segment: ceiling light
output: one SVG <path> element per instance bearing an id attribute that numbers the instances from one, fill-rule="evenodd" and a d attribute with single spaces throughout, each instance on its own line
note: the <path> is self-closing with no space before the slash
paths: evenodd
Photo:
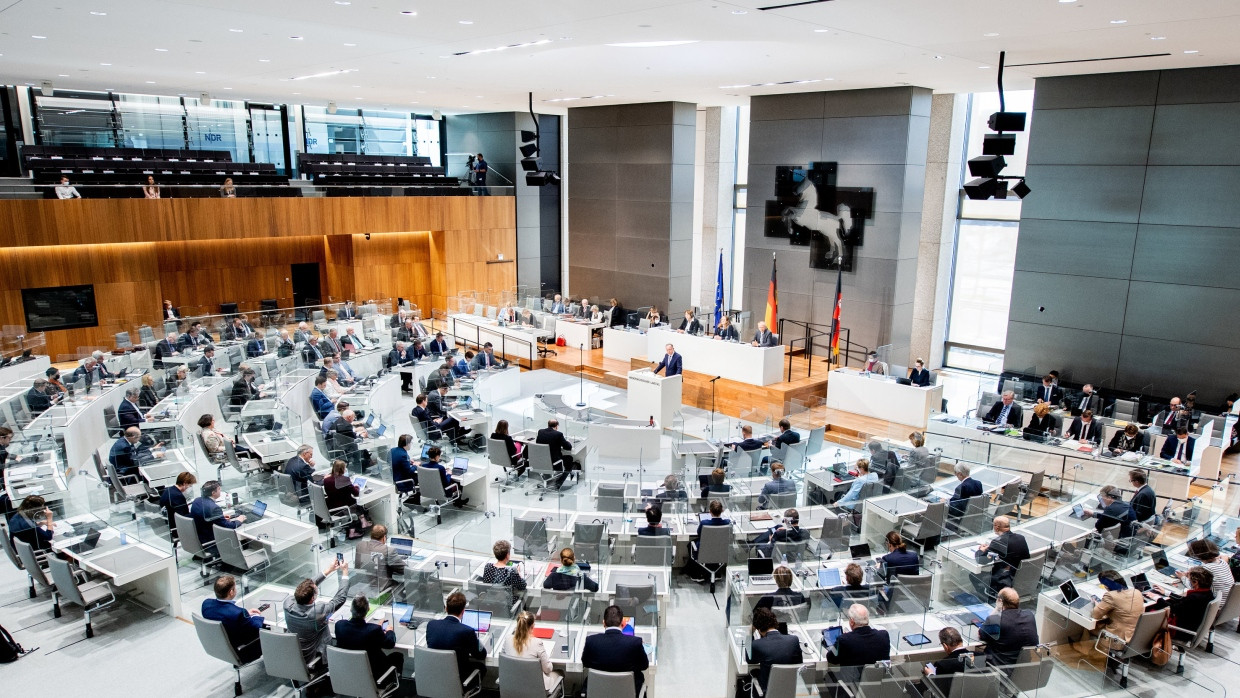
<path id="1" fill-rule="evenodd" d="M 1153 40 L 1157 41 L 1161 40 L 1165 40 L 1167 38 L 1164 36 L 1151 36 L 1150 39 Z"/>
<path id="2" fill-rule="evenodd" d="M 989 32 L 982 35 L 985 37 L 995 37 L 999 36 L 999 32 Z"/>
<path id="3" fill-rule="evenodd" d="M 146 81 L 146 84 L 156 84 L 156 82 L 154 81 L 148 81 L 150 80 Z"/>
<path id="4" fill-rule="evenodd" d="M 1110 24 L 1117 25 L 1126 24 L 1128 20 L 1123 19 L 1119 19 L 1117 20 L 1110 20 Z"/>
<path id="5" fill-rule="evenodd" d="M 270 62 L 270 59 L 258 59 L 258 62 L 262 62 L 266 63 Z"/>
<path id="6" fill-rule="evenodd" d="M 734 15 L 744 15 L 748 13 L 747 10 L 735 10 L 731 12 Z"/>
<path id="7" fill-rule="evenodd" d="M 231 90 L 234 88 L 230 87 L 224 87 L 221 89 L 226 90 Z"/>
<path id="8" fill-rule="evenodd" d="M 364 98 L 359 96 L 360 97 L 355 97 L 355 100 L 361 100 Z"/>
<path id="9" fill-rule="evenodd" d="M 816 33 L 826 33 L 830 31 L 829 29 L 823 28 L 820 28 L 812 30 Z"/>
<path id="10" fill-rule="evenodd" d="M 234 28 L 230 28 L 229 31 L 235 33 L 242 33 L 245 31 L 242 29 Z"/>
<path id="11" fill-rule="evenodd" d="M 497 47 L 458 52 L 451 54 L 454 57 L 503 51 L 510 49 L 517 49 L 543 45 L 551 43 L 551 39 L 541 39 L 541 40 L 501 46 Z"/>
<path id="12" fill-rule="evenodd" d="M 468 20 L 459 20 L 458 23 L 464 25 L 472 25 L 474 21 Z"/>
<path id="13" fill-rule="evenodd" d="M 98 11 L 90 11 L 90 14 L 96 16 L 106 16 L 107 14 L 106 12 Z"/>
<path id="14" fill-rule="evenodd" d="M 36 39 L 45 39 L 48 37 L 41 35 L 32 35 L 31 38 Z"/>
<path id="15" fill-rule="evenodd" d="M 936 55 L 935 54 L 934 59 L 941 60 L 943 59 L 943 56 L 939 55 Z"/>
<path id="16" fill-rule="evenodd" d="M 303 38 L 304 37 L 295 35 L 288 37 L 292 40 L 303 40 Z"/>
<path id="17" fill-rule="evenodd" d="M 343 70 L 327 71 L 309 75 L 294 77 L 290 80 L 301 80 L 315 78 L 325 77 L 347 73 L 356 72 L 356 69 L 341 69 Z"/>
<path id="18" fill-rule="evenodd" d="M 649 41 L 631 42 L 613 43 L 605 44 L 608 46 L 626 48 L 650 48 L 676 46 L 695 43 L 699 40 L 665 40 L 663 41 Z"/>
<path id="19" fill-rule="evenodd" d="M 987 65 L 982 65 L 977 67 L 980 69 L 988 69 L 991 67 Z"/>
<path id="20" fill-rule="evenodd" d="M 335 0 L 335 5 L 347 6 L 351 4 L 352 3 L 348 0 Z"/>
<path id="21" fill-rule="evenodd" d="M 206 71 L 195 71 L 195 74 L 203 75 L 206 74 Z"/>
<path id="22" fill-rule="evenodd" d="M 1185 54 L 1196 54 L 1200 52 L 1197 50 L 1186 50 L 1182 52 Z"/>
<path id="23" fill-rule="evenodd" d="M 169 50 L 165 48 L 155 48 L 154 50 L 157 52 L 166 52 Z"/>
<path id="24" fill-rule="evenodd" d="M 58 77 L 69 77 L 69 74 L 58 74 Z M 2 54 L 0 54 L 0 55 L 4 55 Z"/>
<path id="25" fill-rule="evenodd" d="M 98 65 L 103 66 L 110 66 L 113 64 L 105 62 L 102 62 Z"/>
<path id="26" fill-rule="evenodd" d="M 344 43 L 343 45 L 346 47 L 355 47 L 358 45 L 355 43 Z"/>
<path id="27" fill-rule="evenodd" d="M 1077 1 L 1075 0 L 1058 0 L 1059 3 L 1064 4 L 1069 4 Z"/>

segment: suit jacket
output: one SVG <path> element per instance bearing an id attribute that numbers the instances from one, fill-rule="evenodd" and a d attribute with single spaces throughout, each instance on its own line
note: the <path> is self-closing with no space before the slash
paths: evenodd
<path id="1" fill-rule="evenodd" d="M 308 490 L 308 484 L 313 476 L 314 470 L 313 466 L 305 462 L 299 455 L 295 455 L 287 461 L 283 468 L 283 472 L 291 477 L 297 489 L 300 496 L 305 496 Z"/>
<path id="2" fill-rule="evenodd" d="M 1053 404 L 1059 404 L 1063 398 L 1063 391 L 1057 386 L 1053 384 L 1050 386 L 1039 385 L 1036 391 L 1035 401 L 1039 400 Z"/>
<path id="3" fill-rule="evenodd" d="M 961 516 L 965 513 L 967 506 L 967 500 L 982 494 L 984 490 L 982 484 L 977 480 L 971 477 L 966 477 L 964 480 L 960 481 L 949 501 L 949 511 L 952 516 Z"/>
<path id="4" fill-rule="evenodd" d="M 331 636 L 329 632 L 328 617 L 342 606 L 348 598 L 348 589 L 347 578 L 343 578 L 335 594 L 331 599 L 325 601 L 320 598 L 308 605 L 299 604 L 293 595 L 289 595 L 284 601 L 285 624 L 288 631 L 297 635 L 303 659 L 308 662 L 316 656 L 325 652 L 325 648 L 331 643 Z M 317 586 L 321 586 L 325 577 L 319 574 L 314 581 Z"/>
<path id="5" fill-rule="evenodd" d="M 429 437 L 433 438 L 438 435 L 439 431 L 435 419 L 427 409 L 420 406 L 415 406 L 411 413 L 412 417 L 417 420 L 426 430 Z"/>
<path id="6" fill-rule="evenodd" d="M 253 616 L 249 612 L 232 601 L 212 598 L 203 599 L 202 608 L 202 617 L 208 620 L 213 620 L 221 622 L 233 647 L 238 648 L 258 640 L 259 636 L 259 631 L 263 626 L 265 619 L 261 616 Z"/>
<path id="7" fill-rule="evenodd" d="M 680 354 L 675 352 L 669 357 L 665 353 L 654 371 L 655 375 L 666 368 L 665 376 L 672 376 L 682 374 L 682 358 Z"/>
<path id="8" fill-rule="evenodd" d="M 610 309 L 610 326 L 614 327 L 619 326 L 624 326 L 627 319 L 627 313 L 622 306 L 618 305 Z"/>
<path id="9" fill-rule="evenodd" d="M 772 347 L 777 346 L 775 335 L 768 330 L 764 332 L 756 330 L 752 341 L 757 342 L 759 347 Z"/>
<path id="10" fill-rule="evenodd" d="M 143 422 L 144 419 L 137 405 L 131 402 L 127 399 L 123 399 L 117 410 L 117 417 L 118 423 L 122 428 L 126 428 L 130 426 L 135 426 Z"/>
<path id="11" fill-rule="evenodd" d="M 162 367 L 164 358 L 171 355 L 178 350 L 166 338 L 157 343 L 153 351 L 153 362 L 156 367 Z M 178 337 L 178 347 L 180 343 L 180 339 Z"/>
<path id="12" fill-rule="evenodd" d="M 912 385 L 927 387 L 931 385 L 931 375 L 929 370 L 924 368 L 919 371 L 917 369 L 913 368 L 910 373 L 909 379 Z"/>
<path id="13" fill-rule="evenodd" d="M 354 333 L 355 334 L 346 334 L 339 340 L 342 346 L 347 345 L 351 347 L 351 351 L 355 352 L 370 347 L 369 343 L 358 334 Z"/>
<path id="14" fill-rule="evenodd" d="M 1022 409 L 1020 405 L 1015 402 L 1013 402 L 1010 408 L 1007 419 L 1007 424 L 1016 428 L 1020 428 L 1022 424 Z M 1001 400 L 993 404 L 984 421 L 990 423 L 995 423 L 998 419 L 1004 407 Z"/>
<path id="15" fill-rule="evenodd" d="M 178 337 L 177 344 L 178 351 L 183 351 L 188 348 L 192 348 L 208 344 L 210 341 L 200 334 L 196 337 L 190 333 L 183 333 Z"/>
<path id="16" fill-rule="evenodd" d="M 198 360 L 198 368 L 204 376 L 211 375 L 215 369 L 214 359 L 205 354 Z"/>
<path id="17" fill-rule="evenodd" d="M 48 394 L 40 392 L 32 386 L 26 393 L 26 402 L 32 417 L 41 414 L 51 407 L 51 399 Z"/>
<path id="18" fill-rule="evenodd" d="M 1160 452 L 1160 458 L 1171 460 L 1175 458 L 1179 448 L 1179 440 L 1175 435 L 1171 435 L 1165 440 Z M 1183 459 L 1185 461 L 1191 460 L 1193 454 L 1195 443 L 1195 439 L 1191 436 L 1189 436 L 1185 445 Z"/>
<path id="19" fill-rule="evenodd" d="M 447 403 L 451 398 L 445 395 L 441 395 L 436 389 L 428 395 L 427 405 L 427 409 L 431 416 L 437 419 L 447 416 Z"/>
<path id="20" fill-rule="evenodd" d="M 1106 591 L 1101 600 L 1091 611 L 1094 619 L 1107 619 L 1111 622 L 1105 628 L 1126 642 L 1132 638 L 1139 618 L 1145 611 L 1144 599 L 1141 593 L 1135 589 L 1130 588 L 1114 591 Z M 1109 646 L 1110 642 L 1104 642 L 1103 647 Z M 1123 646 L 1117 644 L 1115 649 L 1119 649 Z"/>
<path id="21" fill-rule="evenodd" d="M 183 493 L 176 486 L 166 486 L 160 494 L 159 503 L 160 507 L 165 511 L 170 527 L 175 530 L 175 523 L 174 514 L 180 514 L 186 517 L 190 517 L 190 510 L 189 505 Z"/>
<path id="22" fill-rule="evenodd" d="M 294 331 L 292 339 L 296 343 L 303 343 L 308 342 L 313 333 L 310 331 L 304 331 L 299 329 Z"/>
<path id="23" fill-rule="evenodd" d="M 325 355 L 337 356 L 341 354 L 341 348 L 339 340 L 328 336 L 323 336 L 318 343 L 321 352 Z"/>
<path id="24" fill-rule="evenodd" d="M 227 325 L 222 332 L 225 339 L 234 340 L 241 340 L 253 334 L 253 328 L 247 323 L 242 322 L 240 326 L 232 324 Z"/>
<path id="25" fill-rule="evenodd" d="M 128 442 L 125 438 L 121 437 L 114 442 L 109 453 L 109 461 L 116 469 L 118 476 L 136 475 L 138 466 L 137 451 L 136 447 Z"/>
<path id="26" fill-rule="evenodd" d="M 398 447 L 392 447 L 389 452 L 394 482 L 397 490 L 403 493 L 411 492 L 413 488 L 417 483 L 417 476 L 415 468 L 406 449 Z"/>
<path id="27" fill-rule="evenodd" d="M 1039 641 L 1034 613 L 1027 609 L 1006 609 L 1000 614 L 993 614 L 982 624 L 979 636 L 986 646 L 987 665 L 1009 665 L 1019 663 L 1021 659 L 1021 648 L 1037 645 Z"/>
<path id="28" fill-rule="evenodd" d="M 717 329 L 716 336 L 723 340 L 734 341 L 739 341 L 739 333 L 737 329 L 734 325 L 727 326 L 729 327 Z"/>
<path id="29" fill-rule="evenodd" d="M 948 695 L 951 687 L 951 675 L 965 671 L 965 666 L 962 656 L 971 652 L 967 647 L 961 647 L 953 651 L 941 660 L 932 663 L 935 669 L 935 675 L 931 679 L 942 694 Z"/>
<path id="30" fill-rule="evenodd" d="M 799 433 L 791 429 L 781 433 L 772 440 L 772 446 L 781 445 L 785 446 L 793 444 L 799 443 L 801 439 Z"/>
<path id="31" fill-rule="evenodd" d="M 753 642 L 750 648 L 748 660 L 751 664 L 755 663 L 759 665 L 756 676 L 757 681 L 764 691 L 767 687 L 771 666 L 777 664 L 802 664 L 803 656 L 799 640 L 794 636 L 781 634 L 778 630 L 772 630 Z"/>
<path id="32" fill-rule="evenodd" d="M 1009 531 L 998 536 L 992 540 L 988 547 L 988 552 L 996 554 L 999 558 L 994 564 L 991 570 L 991 588 L 996 592 L 1001 589 L 1010 586 L 1016 570 L 1023 561 L 1031 557 L 1027 541 L 1023 535 Z"/>
<path id="33" fill-rule="evenodd" d="M 1157 513 L 1156 493 L 1147 483 L 1134 493 L 1133 497 L 1130 501 L 1130 506 L 1137 521 L 1144 522 L 1148 520 Z"/>
<path id="34" fill-rule="evenodd" d="M 1065 434 L 1065 440 L 1078 440 L 1084 435 L 1084 440 L 1097 445 L 1101 440 L 1103 427 L 1095 418 L 1087 427 L 1080 416 L 1073 419 L 1069 429 Z"/>
<path id="35" fill-rule="evenodd" d="M 322 390 L 315 386 L 310 393 L 310 398 L 314 410 L 317 417 L 321 420 L 325 418 L 327 414 L 331 412 L 333 408 L 332 402 Z"/>
<path id="36" fill-rule="evenodd" d="M 384 649 L 394 649 L 396 638 L 393 630 L 383 631 L 380 625 L 364 621 L 356 621 L 349 619 L 338 620 L 335 626 L 335 643 L 338 648 L 349 650 L 361 650 L 367 653 L 372 673 L 375 679 L 380 678 L 390 665 Z"/>
<path id="37" fill-rule="evenodd" d="M 1153 423 L 1158 426 L 1163 428 L 1164 433 L 1173 434 L 1176 427 L 1183 426 L 1187 428 L 1190 426 L 1191 418 L 1190 414 L 1187 410 L 1183 411 L 1171 411 L 1169 407 L 1158 413 Z"/>
<path id="38" fill-rule="evenodd" d="M 1121 524 L 1117 535 L 1122 539 L 1131 536 L 1131 523 L 1135 520 L 1135 516 L 1129 504 L 1120 500 L 1114 501 L 1096 516 L 1095 529 L 1099 532 L 1116 524 Z"/>
<path id="39" fill-rule="evenodd" d="M 460 681 L 464 681 L 472 671 L 471 660 L 484 660 L 487 654 L 486 649 L 481 646 L 473 629 L 466 626 L 455 616 L 448 616 L 443 618 L 430 621 L 426 624 L 426 644 L 430 649 L 451 650 L 456 653 Z"/>
<path id="40" fill-rule="evenodd" d="M 881 561 L 885 563 L 888 576 L 897 574 L 904 575 L 920 575 L 919 556 L 915 551 L 909 550 L 902 552 L 897 550 L 882 556 Z"/>
<path id="41" fill-rule="evenodd" d="M 447 353 L 450 347 L 449 343 L 446 340 L 436 339 L 430 342 L 426 347 L 429 352 L 433 354 L 443 354 Z"/>
<path id="42" fill-rule="evenodd" d="M 389 363 L 393 366 L 414 361 L 414 357 L 412 353 L 412 347 L 407 346 L 403 353 L 394 348 L 388 354 Z"/>
<path id="43" fill-rule="evenodd" d="M 1093 392 L 1088 397 L 1082 396 L 1074 400 L 1071 405 L 1071 414 L 1078 415 L 1086 409 L 1091 410 L 1095 416 L 1099 415 L 1103 406 L 1103 402 L 1102 398 L 1097 392 Z"/>
<path id="44" fill-rule="evenodd" d="M 562 433 L 555 429 L 548 427 L 539 430 L 536 437 L 536 443 L 548 445 L 552 462 L 562 459 L 565 452 L 571 452 L 573 447 L 571 443 Z"/>
<path id="45" fill-rule="evenodd" d="M 224 519 L 223 509 L 213 500 L 205 497 L 197 497 L 190 506 L 190 514 L 194 522 L 200 543 L 205 547 L 214 546 L 215 540 L 214 526 L 218 525 L 225 528 L 234 529 L 241 525 L 235 520 Z"/>
<path id="46" fill-rule="evenodd" d="M 339 320 L 349 320 L 357 317 L 357 311 L 355 307 L 351 306 L 345 306 L 338 309 L 336 313 L 336 318 Z"/>
<path id="47" fill-rule="evenodd" d="M 399 312 L 393 314 L 390 318 L 389 323 L 389 327 L 394 329 L 402 327 L 406 318 L 402 317 Z"/>
<path id="48" fill-rule="evenodd" d="M 835 656 L 833 661 L 843 667 L 859 667 L 890 658 L 890 640 L 887 630 L 878 630 L 867 625 L 841 634 L 835 646 Z"/>
<path id="49" fill-rule="evenodd" d="M 307 367 L 313 367 L 325 356 L 324 352 L 313 344 L 307 343 L 302 350 L 302 355 L 303 361 Z"/>
<path id="50" fill-rule="evenodd" d="M 244 406 L 248 401 L 257 397 L 258 392 L 249 381 L 238 379 L 233 382 L 230 393 L 229 404 L 236 407 Z"/>
<path id="51" fill-rule="evenodd" d="M 295 352 L 296 348 L 295 343 L 290 339 L 282 339 L 278 343 L 276 349 L 276 353 L 278 357 L 283 358 L 290 356 Z"/>
<path id="52" fill-rule="evenodd" d="M 649 666 L 649 661 L 640 638 L 622 633 L 619 628 L 608 628 L 604 632 L 587 636 L 581 656 L 582 665 L 587 671 L 591 668 L 609 672 L 630 672 L 634 674 L 636 694 L 640 694 L 644 681 L 643 671 Z"/>
<path id="53" fill-rule="evenodd" d="M 1054 428 L 1055 422 L 1054 418 L 1048 413 L 1040 418 L 1036 413 L 1031 416 L 1029 423 L 1025 426 L 1023 430 L 1025 434 L 1036 435 L 1044 435 L 1052 428 Z"/>
<path id="54" fill-rule="evenodd" d="M 686 319 L 682 319 L 678 329 L 690 334 L 700 334 L 702 331 L 702 326 L 696 317 L 691 320 Z"/>
<path id="55" fill-rule="evenodd" d="M 266 353 L 266 343 L 262 338 L 256 335 L 252 335 L 246 343 L 246 355 L 250 358 L 256 358 Z"/>
<path id="56" fill-rule="evenodd" d="M 472 371 L 483 370 L 491 367 L 497 365 L 497 360 L 484 351 L 479 351 L 474 357 L 470 365 Z"/>

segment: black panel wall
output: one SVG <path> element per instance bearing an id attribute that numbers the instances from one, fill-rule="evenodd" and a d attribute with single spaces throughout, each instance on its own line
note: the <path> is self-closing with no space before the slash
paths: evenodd
<path id="1" fill-rule="evenodd" d="M 1005 367 L 1009 370 L 1062 370 L 1069 381 L 1101 383 L 1119 390 L 1166 396 L 1199 389 L 1201 403 L 1217 404 L 1237 386 L 1236 366 L 1240 364 L 1240 325 L 1233 321 L 1240 303 L 1240 145 L 1240 67 L 1211 68 L 1043 78 L 1036 82 L 1027 174 L 1033 193 L 1024 200 L 1008 329 Z"/>

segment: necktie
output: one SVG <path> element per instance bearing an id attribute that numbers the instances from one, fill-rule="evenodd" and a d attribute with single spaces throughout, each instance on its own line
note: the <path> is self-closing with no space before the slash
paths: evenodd
<path id="1" fill-rule="evenodd" d="M 1177 448 L 1176 457 L 1177 460 L 1183 460 L 1184 454 L 1184 447 L 1185 443 L 1182 441 L 1180 441 Z"/>
<path id="2" fill-rule="evenodd" d="M 1090 424 L 1088 423 L 1082 423 L 1082 426 L 1080 436 L 1081 441 L 1087 440 L 1088 434 L 1089 434 Z"/>
<path id="3" fill-rule="evenodd" d="M 1010 405 L 1005 405 L 1002 410 L 997 421 L 998 424 L 1005 424 L 1010 410 Z"/>
<path id="4" fill-rule="evenodd" d="M 1081 411 L 1085 410 L 1089 400 L 1089 396 L 1085 396 L 1082 400 L 1080 407 Z"/>

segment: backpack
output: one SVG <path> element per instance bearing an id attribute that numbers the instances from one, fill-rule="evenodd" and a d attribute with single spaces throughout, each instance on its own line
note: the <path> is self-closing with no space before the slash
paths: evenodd
<path id="1" fill-rule="evenodd" d="M 10 633 L 0 625 L 0 663 L 10 663 L 15 661 L 26 653 L 22 646 L 15 641 Z"/>

